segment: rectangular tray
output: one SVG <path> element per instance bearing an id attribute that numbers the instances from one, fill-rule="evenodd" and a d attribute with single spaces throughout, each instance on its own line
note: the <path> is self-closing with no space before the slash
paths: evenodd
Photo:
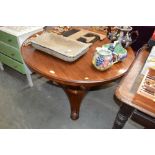
<path id="1" fill-rule="evenodd" d="M 151 100 L 155 101 L 155 70 L 151 68 L 149 68 L 142 80 L 142 81 L 138 89 L 137 94 L 141 95 L 142 96 Z"/>
<path id="2" fill-rule="evenodd" d="M 65 37 L 61 35 L 58 35 L 54 33 L 50 32 L 51 33 L 45 32 L 38 36 L 33 40 L 31 42 L 32 46 L 37 49 L 54 56 L 61 59 L 65 61 L 71 62 L 76 60 L 84 54 L 86 53 L 89 48 L 91 44 L 87 44 L 73 40 L 69 38 Z"/>

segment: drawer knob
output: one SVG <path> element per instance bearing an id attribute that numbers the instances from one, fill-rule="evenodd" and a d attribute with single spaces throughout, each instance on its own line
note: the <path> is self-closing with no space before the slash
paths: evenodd
<path id="1" fill-rule="evenodd" d="M 8 39 L 8 42 L 12 42 L 12 40 L 10 39 Z"/>
<path id="2" fill-rule="evenodd" d="M 15 56 L 15 54 L 13 53 L 11 53 L 11 56 Z"/>

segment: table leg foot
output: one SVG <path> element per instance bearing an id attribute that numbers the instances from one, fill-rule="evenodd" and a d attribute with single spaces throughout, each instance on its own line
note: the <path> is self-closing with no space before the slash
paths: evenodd
<path id="1" fill-rule="evenodd" d="M 0 69 L 3 71 L 4 70 L 3 65 L 0 61 Z"/>
<path id="2" fill-rule="evenodd" d="M 70 116 L 72 120 L 77 120 L 79 117 L 79 112 L 71 112 L 71 115 Z"/>
<path id="3" fill-rule="evenodd" d="M 32 81 L 31 74 L 30 73 L 26 73 L 27 78 L 29 86 L 32 87 L 33 87 L 33 82 Z"/>
<path id="4" fill-rule="evenodd" d="M 131 116 L 134 110 L 134 108 L 129 106 L 125 104 L 123 104 L 120 108 L 120 109 L 115 119 L 115 121 L 113 125 L 113 129 L 122 129 L 130 116 Z"/>
<path id="5" fill-rule="evenodd" d="M 82 90 L 77 90 L 68 88 L 64 88 L 64 90 L 68 97 L 70 104 L 71 112 L 71 116 L 70 116 L 72 120 L 76 120 L 80 117 L 79 116 L 80 107 L 82 100 L 86 94 L 86 91 Z"/>

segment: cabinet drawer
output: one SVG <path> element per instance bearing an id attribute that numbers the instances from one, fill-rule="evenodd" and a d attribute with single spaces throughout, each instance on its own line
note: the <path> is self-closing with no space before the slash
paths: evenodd
<path id="1" fill-rule="evenodd" d="M 22 63 L 22 61 L 23 63 L 22 58 L 20 54 L 20 51 L 16 48 L 5 43 L 0 41 L 0 52 L 16 60 L 17 60 Z"/>
<path id="2" fill-rule="evenodd" d="M 0 41 L 2 41 L 8 44 L 17 48 L 19 48 L 18 44 L 17 37 L 2 31 L 0 31 Z"/>
<path id="3" fill-rule="evenodd" d="M 6 56 L 0 53 L 0 61 L 5 64 L 18 71 L 23 74 L 25 74 L 25 69 L 24 65 Z"/>

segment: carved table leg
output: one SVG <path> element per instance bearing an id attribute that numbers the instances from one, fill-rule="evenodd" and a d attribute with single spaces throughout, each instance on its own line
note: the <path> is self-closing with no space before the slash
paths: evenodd
<path id="1" fill-rule="evenodd" d="M 125 104 L 121 104 L 123 105 L 121 106 L 119 111 L 115 119 L 115 121 L 113 125 L 113 129 L 122 129 L 130 116 L 131 116 L 134 110 L 134 108 Z"/>
<path id="2" fill-rule="evenodd" d="M 71 112 L 71 119 L 73 120 L 77 120 L 79 118 L 79 114 L 81 102 L 84 97 L 85 96 L 87 91 L 83 90 L 76 90 L 68 88 L 64 88 L 64 90 L 66 93 L 70 102 Z"/>

